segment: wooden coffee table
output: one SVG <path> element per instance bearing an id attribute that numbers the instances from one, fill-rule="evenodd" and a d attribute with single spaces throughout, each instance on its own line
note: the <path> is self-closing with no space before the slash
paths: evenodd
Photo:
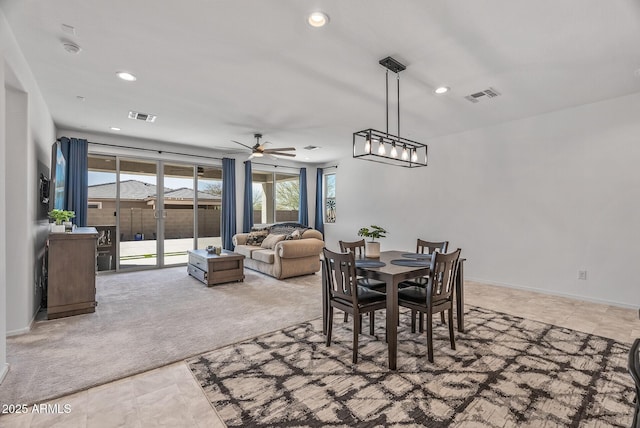
<path id="1" fill-rule="evenodd" d="M 204 250 L 188 250 L 188 263 L 187 268 L 188 274 L 199 280 L 208 286 L 224 283 L 244 280 L 244 256 L 224 249 L 221 255 L 211 254 Z"/>

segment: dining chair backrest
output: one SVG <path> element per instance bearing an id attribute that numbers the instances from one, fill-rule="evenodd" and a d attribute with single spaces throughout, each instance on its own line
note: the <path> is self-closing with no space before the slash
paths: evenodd
<path id="1" fill-rule="evenodd" d="M 437 242 L 433 242 L 427 241 L 421 239 L 417 239 L 416 253 L 430 254 L 437 250 L 438 250 L 442 253 L 446 253 L 448 246 L 448 241 Z"/>
<path id="2" fill-rule="evenodd" d="M 432 256 L 427 288 L 427 304 L 431 301 L 448 300 L 452 299 L 456 273 L 461 249 L 455 251 L 450 253 L 442 253 L 436 252 L 434 258 Z"/>
<path id="3" fill-rule="evenodd" d="M 342 253 L 336 253 L 325 248 L 323 249 L 325 264 L 325 272 L 328 295 L 330 299 L 339 299 L 351 302 L 356 307 L 358 303 L 357 296 L 357 280 L 354 255 L 352 252 Z"/>
<path id="4" fill-rule="evenodd" d="M 350 242 L 339 240 L 339 244 L 341 252 L 345 253 L 350 251 L 353 252 L 356 258 L 363 258 L 365 255 L 365 241 L 363 238 L 362 240 Z"/>

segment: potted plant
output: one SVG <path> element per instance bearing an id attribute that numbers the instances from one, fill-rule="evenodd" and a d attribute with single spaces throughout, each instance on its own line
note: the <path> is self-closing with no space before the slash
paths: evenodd
<path id="1" fill-rule="evenodd" d="M 76 212 L 72 211 L 57 209 L 49 211 L 48 216 L 56 222 L 51 226 L 51 232 L 64 232 L 67 225 L 70 230 L 72 226 L 70 223 L 70 220 L 75 217 L 75 213 Z M 65 223 L 69 223 L 68 225 L 63 224 Z"/>
<path id="2" fill-rule="evenodd" d="M 388 232 L 383 228 L 374 224 L 369 227 L 365 227 L 361 228 L 358 232 L 358 236 L 369 238 L 371 239 L 365 242 L 365 256 L 368 258 L 380 258 L 380 243 L 375 241 L 375 239 L 384 238 Z"/>

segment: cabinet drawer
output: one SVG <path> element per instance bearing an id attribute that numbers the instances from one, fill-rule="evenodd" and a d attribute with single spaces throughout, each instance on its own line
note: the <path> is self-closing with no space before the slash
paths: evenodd
<path id="1" fill-rule="evenodd" d="M 196 266 L 200 269 L 205 272 L 208 272 L 208 260 L 204 258 L 199 256 L 196 254 L 190 253 L 189 256 L 189 264 L 192 265 Z"/>
<path id="2" fill-rule="evenodd" d="M 187 267 L 188 274 L 192 276 L 202 282 L 206 284 L 207 282 L 208 276 L 207 272 L 204 271 L 200 269 L 196 266 L 192 264 L 188 264 Z"/>

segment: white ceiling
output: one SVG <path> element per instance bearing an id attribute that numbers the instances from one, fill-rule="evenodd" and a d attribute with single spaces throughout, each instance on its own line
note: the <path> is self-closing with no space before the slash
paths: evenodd
<path id="1" fill-rule="evenodd" d="M 636 0 L 473 0 L 314 0 L 246 0 L 232 1 L 196 0 L 166 1 L 136 0 L 0 0 L 0 5 L 33 72 L 58 127 L 112 134 L 108 127 L 120 126 L 122 135 L 214 148 L 238 148 L 230 139 L 252 144 L 254 132 L 260 132 L 275 146 L 296 146 L 300 162 L 325 162 L 351 156 L 352 132 L 370 127 L 385 130 L 384 68 L 377 62 L 390 54 L 408 67 L 401 75 L 401 136 L 427 143 L 430 138 L 629 94 L 640 90 L 640 2 Z M 306 15 L 313 10 L 322 10 L 330 16 L 330 24 L 318 30 L 306 25 Z M 500 97 L 472 104 L 463 97 L 491 87 L 502 93 Z M 126 119 L 129 109 L 159 116 L 154 124 Z M 75 42 L 83 49 L 77 56 L 67 53 L 61 45 L 64 40 Z M 114 74 L 120 70 L 130 71 L 139 78 L 135 83 L 120 81 Z M 431 91 L 440 84 L 452 87 L 450 93 L 438 97 Z M 395 103 L 391 104 L 390 130 L 395 133 Z M 76 27 L 76 36 L 63 32 L 62 23 Z M 323 148 L 310 153 L 302 148 L 309 144 Z M 390 99 L 396 99 L 393 85 Z"/>

